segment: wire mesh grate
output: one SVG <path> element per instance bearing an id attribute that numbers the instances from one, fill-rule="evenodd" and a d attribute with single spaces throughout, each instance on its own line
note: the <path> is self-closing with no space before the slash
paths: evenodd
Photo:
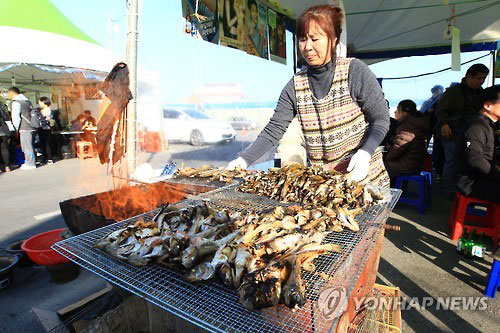
<path id="1" fill-rule="evenodd" d="M 293 311 L 285 306 L 281 305 L 259 311 L 249 311 L 239 304 L 236 291 L 227 288 L 216 282 L 208 282 L 195 285 L 185 281 L 179 273 L 155 264 L 144 267 L 137 267 L 121 261 L 94 247 L 95 242 L 111 232 L 136 221 L 140 217 L 147 219 L 153 217 L 157 210 L 150 212 L 56 243 L 53 249 L 84 268 L 182 318 L 210 331 L 231 332 L 326 332 L 330 329 L 335 320 L 324 320 L 317 314 L 320 291 L 332 284 L 344 288 L 349 295 L 364 267 L 363 258 L 367 259 L 374 244 L 373 240 L 381 231 L 390 211 L 394 206 L 400 194 L 400 190 L 390 189 L 383 192 L 387 200 L 382 204 L 371 207 L 357 218 L 360 225 L 360 231 L 356 233 L 349 231 L 329 234 L 326 241 L 342 245 L 343 253 L 332 253 L 319 257 L 315 262 L 317 274 L 302 272 L 307 287 L 306 296 L 308 301 L 304 308 Z M 181 207 L 190 205 L 201 200 L 209 200 L 211 204 L 221 208 L 234 208 L 230 200 L 241 200 L 240 204 L 250 210 L 261 212 L 273 208 L 281 203 L 253 195 L 233 191 L 233 185 L 199 195 L 175 204 Z"/>

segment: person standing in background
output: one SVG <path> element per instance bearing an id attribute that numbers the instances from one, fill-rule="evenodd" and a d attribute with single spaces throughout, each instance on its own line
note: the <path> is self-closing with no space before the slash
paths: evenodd
<path id="1" fill-rule="evenodd" d="M 431 88 L 431 97 L 423 103 L 419 111 L 429 117 L 429 133 L 427 138 L 427 142 L 430 142 L 431 138 L 434 137 L 433 141 L 432 150 L 432 164 L 436 174 L 435 178 L 438 182 L 442 181 L 443 168 L 444 164 L 444 150 L 441 141 L 440 129 L 437 125 L 437 121 L 436 112 L 437 105 L 444 91 L 444 87 L 440 85 L 436 85 Z"/>
<path id="2" fill-rule="evenodd" d="M 90 126 L 92 127 L 97 126 L 97 122 L 95 118 L 93 116 L 92 118 L 91 111 L 89 110 L 85 110 L 84 113 L 85 118 L 86 118 L 89 123 L 89 127 Z"/>
<path id="3" fill-rule="evenodd" d="M 10 117 L 6 113 L 4 104 L 0 101 L 0 172 L 7 172 L 11 171 L 10 166 L 10 155 L 9 146 L 10 136 L 13 134 L 8 126 L 7 121 L 10 121 Z"/>
<path id="4" fill-rule="evenodd" d="M 41 116 L 41 126 L 39 129 L 39 135 L 42 154 L 43 163 L 53 164 L 53 155 L 52 149 L 53 145 L 52 138 L 52 133 L 51 124 L 53 121 L 51 107 L 50 109 L 51 102 L 48 97 L 41 97 L 38 102 L 40 110 Z"/>
<path id="5" fill-rule="evenodd" d="M 25 156 L 25 162 L 21 167 L 22 170 L 30 170 L 36 168 L 36 160 L 33 145 L 33 135 L 36 130 L 31 125 L 30 121 L 31 117 L 32 105 L 30 101 L 23 95 L 17 87 L 12 87 L 8 89 L 8 96 L 12 101 L 11 109 L 13 125 L 16 131 L 18 131 L 20 135 L 21 147 Z"/>
<path id="6" fill-rule="evenodd" d="M 446 90 L 438 103 L 437 114 L 436 114 L 442 140 L 442 145 L 444 149 L 445 160 L 443 170 L 443 185 L 444 191 L 452 199 L 456 190 L 456 169 L 455 165 L 457 141 L 461 136 L 464 130 L 477 115 L 480 108 L 478 101 L 479 94 L 482 90 L 482 86 L 490 70 L 484 64 L 473 64 L 467 71 L 465 76 L 460 83 Z"/>
<path id="7" fill-rule="evenodd" d="M 436 104 L 442 96 L 444 90 L 443 86 L 439 85 L 435 85 L 435 86 L 431 88 L 431 97 L 424 102 L 421 107 L 419 111 L 422 113 L 426 112 L 430 109 L 435 109 Z"/>

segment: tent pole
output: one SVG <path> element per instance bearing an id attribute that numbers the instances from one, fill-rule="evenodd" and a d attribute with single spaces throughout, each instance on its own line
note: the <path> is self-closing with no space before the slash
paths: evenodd
<path id="1" fill-rule="evenodd" d="M 293 32 L 293 60 L 294 74 L 298 73 L 297 72 L 297 58 L 296 54 L 297 50 L 296 39 L 296 34 L 297 33 Z"/>
<path id="2" fill-rule="evenodd" d="M 495 74 L 496 61 L 495 56 L 497 51 L 497 54 L 499 51 L 497 50 L 496 52 L 492 50 L 491 52 L 490 50 L 490 79 L 488 83 L 488 86 L 493 86 L 495 83 L 495 78 L 496 72 Z"/>
<path id="3" fill-rule="evenodd" d="M 128 25 L 127 42 L 126 57 L 129 70 L 130 84 L 130 89 L 134 98 L 129 102 L 127 112 L 127 159 L 128 173 L 129 177 L 134 171 L 137 163 L 136 148 L 136 117 L 137 95 L 137 51 L 138 29 L 138 0 L 128 0 Z"/>

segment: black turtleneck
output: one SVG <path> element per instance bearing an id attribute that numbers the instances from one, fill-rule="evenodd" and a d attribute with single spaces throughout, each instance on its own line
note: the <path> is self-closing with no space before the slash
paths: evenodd
<path id="1" fill-rule="evenodd" d="M 375 76 L 368 66 L 358 59 L 354 59 L 350 62 L 348 80 L 350 94 L 354 101 L 361 109 L 364 114 L 369 126 L 363 142 L 360 148 L 372 154 L 384 138 L 389 128 L 389 111 L 381 88 Z M 282 137 L 291 122 L 297 113 L 296 100 L 294 82 L 293 77 L 287 84 L 282 91 L 275 111 L 269 122 L 251 146 L 240 155 L 249 165 L 253 163 L 276 144 Z M 330 62 L 322 66 L 308 67 L 307 72 L 311 89 L 314 95 L 319 99 L 325 97 L 331 88 L 335 71 L 334 61 Z"/>
<path id="2" fill-rule="evenodd" d="M 309 84 L 313 93 L 316 98 L 321 99 L 327 95 L 331 88 L 333 81 L 335 63 L 331 61 L 326 64 L 321 66 L 309 67 L 307 69 L 307 73 L 309 81 Z"/>

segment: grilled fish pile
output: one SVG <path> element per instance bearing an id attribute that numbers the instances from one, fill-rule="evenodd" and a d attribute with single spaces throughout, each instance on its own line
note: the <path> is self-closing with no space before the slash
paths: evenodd
<path id="1" fill-rule="evenodd" d="M 320 206 L 332 208 L 336 207 L 355 208 L 364 208 L 370 205 L 374 201 L 382 199 L 382 195 L 376 191 L 367 187 L 362 184 L 358 184 L 347 176 L 336 171 L 325 171 L 319 167 L 304 167 L 298 164 L 293 164 L 280 168 L 272 168 L 265 172 L 253 173 L 246 177 L 244 182 L 237 187 L 238 191 L 265 196 L 283 202 L 295 202 L 300 203 L 308 207 L 316 207 Z"/>
<path id="2" fill-rule="evenodd" d="M 233 170 L 226 170 L 223 168 L 214 168 L 206 165 L 199 168 L 193 168 L 189 167 L 180 169 L 175 172 L 174 176 L 192 177 L 203 178 L 208 178 L 208 181 L 218 181 L 222 182 L 229 183 L 236 178 L 243 178 L 253 172 L 243 169 L 239 168 L 239 167 Z"/>
<path id="3" fill-rule="evenodd" d="M 189 282 L 196 282 L 217 278 L 228 287 L 237 289 L 240 303 L 249 309 L 259 309 L 282 303 L 292 308 L 304 306 L 306 301 L 305 294 L 306 289 L 300 271 L 315 271 L 314 259 L 322 254 L 333 251 L 340 252 L 341 246 L 333 244 L 322 244 L 328 232 L 342 232 L 345 227 L 355 232 L 360 228 L 354 218 L 360 213 L 360 209 L 322 207 L 322 208 L 307 209 L 297 206 L 275 208 L 273 212 L 261 215 L 251 212 L 243 213 L 212 209 L 204 203 L 183 209 L 166 207 L 151 221 L 140 220 L 136 223 L 115 231 L 96 242 L 95 246 L 122 260 L 126 260 L 133 265 L 142 266 L 155 262 L 181 272 Z"/>

